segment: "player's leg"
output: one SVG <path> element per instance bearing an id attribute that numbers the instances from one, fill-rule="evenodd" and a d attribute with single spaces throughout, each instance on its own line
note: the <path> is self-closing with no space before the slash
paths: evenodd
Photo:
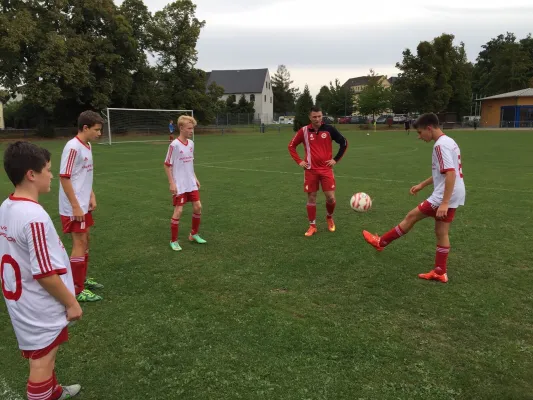
<path id="1" fill-rule="evenodd" d="M 88 244 L 88 236 L 87 229 L 84 227 L 76 231 L 71 233 L 73 246 L 70 260 L 75 288 L 75 292 L 78 302 L 89 302 L 102 300 L 102 297 L 95 294 L 89 289 L 85 287 L 86 271 L 86 252 Z"/>
<path id="2" fill-rule="evenodd" d="M 383 235 L 381 236 L 372 234 L 366 230 L 362 232 L 365 240 L 379 251 L 381 251 L 392 242 L 408 233 L 414 226 L 418 222 L 428 217 L 430 217 L 419 208 L 421 207 L 416 207 L 409 212 L 400 223 Z"/>
<path id="3" fill-rule="evenodd" d="M 89 262 L 90 240 L 91 233 L 90 235 L 91 228 L 94 224 L 92 217 L 92 213 L 88 213 L 86 216 L 86 222 L 87 226 L 86 230 L 87 236 L 87 241 L 85 253 L 85 279 L 84 284 L 85 288 L 90 289 L 88 290 L 102 289 L 104 286 L 93 279 L 94 278 L 87 277 L 87 274 Z"/>
<path id="4" fill-rule="evenodd" d="M 172 250 L 177 251 L 181 251 L 182 249 L 178 241 L 179 224 L 183 210 L 182 200 L 182 196 L 174 196 L 174 209 L 171 220 L 171 237 L 170 246 Z"/>
<path id="5" fill-rule="evenodd" d="M 450 250 L 449 230 L 454 217 L 455 209 L 449 209 L 447 217 L 441 220 L 435 220 L 435 232 L 437 240 L 437 244 L 434 269 L 427 273 L 417 275 L 422 279 L 435 280 L 445 283 L 448 282 L 447 269 L 447 260 Z"/>
<path id="6" fill-rule="evenodd" d="M 316 205 L 317 193 L 316 191 L 312 191 L 307 193 L 307 203 L 306 207 L 309 223 L 309 227 L 305 234 L 308 237 L 313 235 L 317 233 L 316 219 L 317 209 Z"/>
<path id="7" fill-rule="evenodd" d="M 193 211 L 192 220 L 191 231 L 189 236 L 189 240 L 201 244 L 208 243 L 204 239 L 200 237 L 199 233 L 200 221 L 201 223 L 202 205 L 197 191 L 195 195 L 193 191 L 189 196 L 190 200 L 191 198 Z"/>
<path id="8" fill-rule="evenodd" d="M 335 209 L 336 203 L 335 191 L 328 191 L 324 192 L 326 200 L 327 217 L 328 230 L 331 232 L 335 232 L 336 229 L 335 224 L 333 218 L 333 214 Z"/>

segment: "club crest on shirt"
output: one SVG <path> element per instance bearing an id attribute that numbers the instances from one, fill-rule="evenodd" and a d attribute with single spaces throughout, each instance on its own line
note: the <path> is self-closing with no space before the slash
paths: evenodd
<path id="1" fill-rule="evenodd" d="M 327 136 L 327 135 L 325 132 L 321 134 L 321 138 L 325 139 Z"/>

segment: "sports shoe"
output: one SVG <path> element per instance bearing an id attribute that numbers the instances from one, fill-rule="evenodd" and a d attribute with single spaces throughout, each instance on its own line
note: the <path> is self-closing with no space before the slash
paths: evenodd
<path id="1" fill-rule="evenodd" d="M 307 231 L 306 230 L 305 236 L 308 237 L 312 236 L 318 232 L 316 225 L 310 225 L 310 226 Z"/>
<path id="2" fill-rule="evenodd" d="M 101 296 L 95 294 L 91 291 L 89 289 L 85 289 L 80 293 L 76 296 L 78 302 L 94 302 L 99 301 L 103 299 Z"/>
<path id="3" fill-rule="evenodd" d="M 95 281 L 94 278 L 86 278 L 84 285 L 89 289 L 91 290 L 98 289 L 103 289 L 104 287 L 105 286 Z"/>
<path id="4" fill-rule="evenodd" d="M 336 228 L 333 218 L 327 218 L 328 230 L 331 232 L 335 232 Z"/>
<path id="5" fill-rule="evenodd" d="M 377 235 L 372 234 L 364 229 L 363 233 L 364 239 L 378 251 L 383 251 L 385 247 L 380 246 L 380 236 L 376 234 Z"/>
<path id="6" fill-rule="evenodd" d="M 426 273 L 419 274 L 418 277 L 421 279 L 430 280 L 434 280 L 439 281 L 443 283 L 447 283 L 448 281 L 447 273 L 441 274 L 436 273 L 435 270 L 431 270 L 430 272 Z"/>
<path id="7" fill-rule="evenodd" d="M 190 234 L 189 237 L 189 241 L 195 241 L 196 243 L 203 244 L 207 243 L 207 241 L 200 237 L 199 234 L 195 234 L 195 235 Z"/>
<path id="8" fill-rule="evenodd" d="M 81 386 L 78 384 L 73 384 L 75 385 L 63 386 L 62 387 L 63 391 L 61 396 L 60 396 L 58 400 L 62 400 L 71 398 L 77 395 L 81 390 Z"/>
<path id="9" fill-rule="evenodd" d="M 181 251 L 182 249 L 178 242 L 179 241 L 174 241 L 176 242 L 170 242 L 170 246 L 172 250 L 177 251 Z"/>

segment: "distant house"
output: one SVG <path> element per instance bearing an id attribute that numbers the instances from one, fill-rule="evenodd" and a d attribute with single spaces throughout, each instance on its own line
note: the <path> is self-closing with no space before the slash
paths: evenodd
<path id="1" fill-rule="evenodd" d="M 359 76 L 361 77 L 350 78 L 344 83 L 343 87 L 351 88 L 354 94 L 354 105 L 357 101 L 357 97 L 364 89 L 368 84 L 373 77 L 367 76 Z M 389 79 L 387 79 L 384 75 L 380 75 L 375 77 L 382 86 L 386 88 L 390 88 L 392 84 Z"/>
<path id="2" fill-rule="evenodd" d="M 480 121 L 482 127 L 533 127 L 533 87 L 520 90 L 487 97 L 481 99 L 481 116 Z"/>
<path id="3" fill-rule="evenodd" d="M 224 94 L 221 100 L 225 100 L 231 95 L 235 95 L 237 103 L 243 94 L 247 101 L 253 101 L 255 112 L 254 118 L 264 123 L 271 123 L 273 120 L 273 94 L 269 72 L 266 67 L 265 69 L 224 70 L 214 70 L 207 73 L 207 86 L 214 82 L 218 85 L 224 88 Z"/>

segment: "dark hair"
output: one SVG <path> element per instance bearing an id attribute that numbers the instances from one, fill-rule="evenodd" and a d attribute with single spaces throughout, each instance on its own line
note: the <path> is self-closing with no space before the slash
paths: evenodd
<path id="1" fill-rule="evenodd" d="M 78 118 L 78 131 L 82 131 L 84 126 L 86 126 L 90 128 L 97 124 L 101 124 L 102 126 L 104 125 L 104 121 L 102 117 L 97 113 L 93 111 L 89 110 L 88 110 L 81 113 Z"/>
<path id="2" fill-rule="evenodd" d="M 439 127 L 439 120 L 436 114 L 432 113 L 427 113 L 422 115 L 414 122 L 413 127 L 416 129 L 425 129 L 430 126 L 437 128 Z"/>
<path id="3" fill-rule="evenodd" d="M 40 173 L 46 165 L 51 160 L 51 155 L 49 151 L 30 142 L 18 141 L 9 145 L 4 152 L 4 168 L 11 182 L 16 186 L 22 183 L 27 172 L 31 170 Z"/>
<path id="4" fill-rule="evenodd" d="M 322 112 L 322 109 L 318 106 L 313 106 L 312 108 L 311 106 L 310 113 L 315 112 Z"/>

